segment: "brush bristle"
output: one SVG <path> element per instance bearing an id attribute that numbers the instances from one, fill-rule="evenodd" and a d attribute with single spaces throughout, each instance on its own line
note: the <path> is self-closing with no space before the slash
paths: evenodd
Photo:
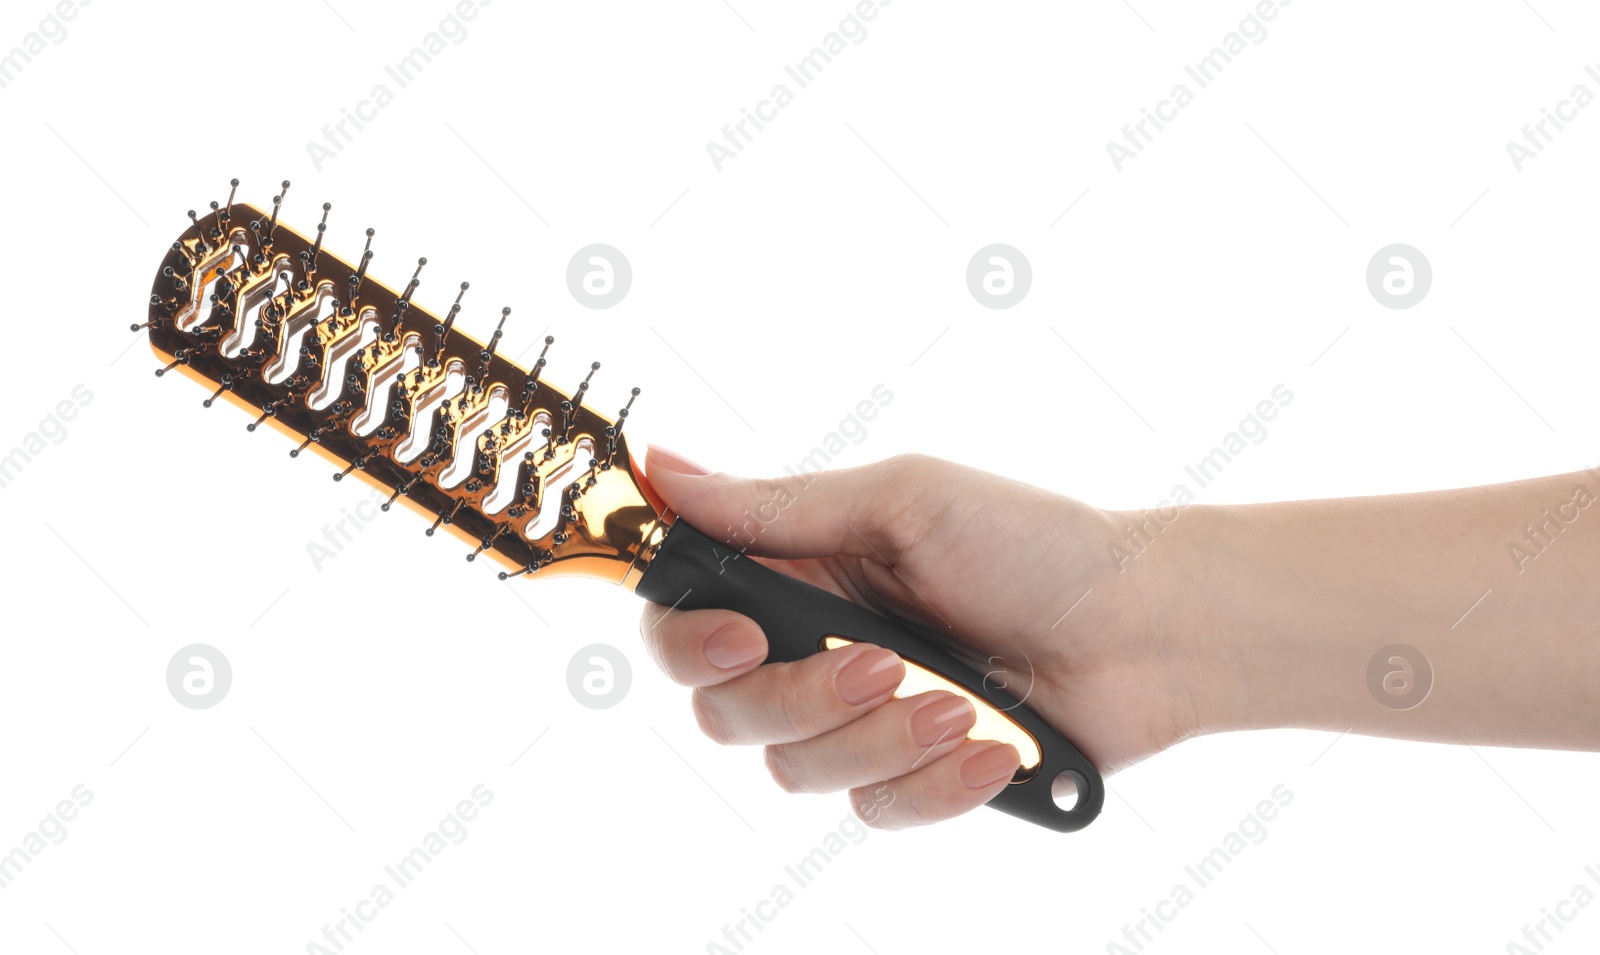
<path id="1" fill-rule="evenodd" d="M 416 303 L 425 257 L 400 294 L 368 276 L 375 230 L 366 230 L 366 248 L 355 266 L 323 249 L 329 203 L 312 241 L 278 221 L 290 183 L 285 181 L 268 214 L 250 205 L 212 203 L 171 246 L 154 283 L 146 329 L 166 372 L 178 368 L 213 388 L 207 407 L 223 396 L 255 410 L 251 431 L 268 422 L 300 440 L 291 457 L 311 447 L 340 466 L 335 480 L 356 473 L 391 493 L 385 511 L 400 497 L 435 518 L 429 536 L 443 524 L 474 545 L 469 561 L 487 553 L 508 569 L 501 579 L 548 569 L 621 580 L 660 522 L 656 508 L 635 478 L 622 430 L 638 388 L 614 420 L 593 409 L 587 395 L 598 361 L 574 391 L 566 393 L 543 380 L 552 336 L 530 370 L 497 352 L 511 308 L 506 308 L 486 345 L 458 328 L 468 283 L 463 282 L 445 319 Z"/>

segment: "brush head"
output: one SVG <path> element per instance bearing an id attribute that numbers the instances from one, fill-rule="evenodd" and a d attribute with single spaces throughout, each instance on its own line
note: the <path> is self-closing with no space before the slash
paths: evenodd
<path id="1" fill-rule="evenodd" d="M 309 450 L 340 467 L 335 480 L 356 475 L 397 500 L 431 518 L 430 537 L 442 527 L 473 546 L 468 561 L 484 557 L 502 565 L 501 578 L 531 573 L 584 575 L 634 586 L 661 542 L 672 517 L 634 464 L 623 431 L 638 388 L 614 419 L 594 410 L 588 391 L 599 362 L 571 393 L 543 380 L 551 337 L 530 370 L 497 353 L 508 308 L 486 344 L 457 329 L 467 282 L 443 319 L 413 301 L 426 258 L 400 293 L 367 276 L 374 230 L 366 231 L 366 249 L 354 265 L 321 249 L 330 207 L 327 203 L 313 240 L 277 222 L 290 183 L 285 182 L 269 213 L 247 204 L 212 203 L 171 246 L 153 283 L 148 319 L 142 326 L 163 366 L 157 376 L 178 370 L 213 389 L 206 408 L 221 398 L 253 412 L 252 432 L 265 424 L 296 439 L 293 458 Z"/>

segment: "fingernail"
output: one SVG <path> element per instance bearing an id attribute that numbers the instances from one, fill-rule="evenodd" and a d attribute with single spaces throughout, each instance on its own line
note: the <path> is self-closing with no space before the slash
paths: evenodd
<path id="1" fill-rule="evenodd" d="M 985 748 L 965 759 L 959 770 L 962 781 L 968 788 L 977 789 L 986 788 L 1001 780 L 1012 777 L 1020 764 L 1016 750 L 1007 744 L 997 744 Z"/>
<path id="2" fill-rule="evenodd" d="M 841 697 L 849 704 L 861 704 L 893 691 L 901 683 L 903 672 L 898 656 L 891 651 L 881 648 L 871 648 L 848 663 L 836 676 L 836 688 Z"/>
<path id="3" fill-rule="evenodd" d="M 708 475 L 709 470 L 676 453 L 653 444 L 648 447 L 647 462 L 647 468 L 659 467 L 682 474 L 693 475 Z"/>
<path id="4" fill-rule="evenodd" d="M 766 654 L 766 645 L 761 635 L 740 624 L 730 623 L 721 627 L 708 638 L 703 648 L 704 657 L 714 666 L 721 669 L 733 669 L 763 658 Z"/>
<path id="5" fill-rule="evenodd" d="M 960 738 L 974 721 L 974 710 L 970 702 L 960 696 L 923 705 L 912 714 L 910 722 L 913 739 L 919 746 L 930 747 L 951 738 Z"/>

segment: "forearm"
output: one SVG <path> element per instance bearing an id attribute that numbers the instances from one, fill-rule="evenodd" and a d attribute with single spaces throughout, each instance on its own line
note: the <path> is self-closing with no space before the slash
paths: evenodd
<path id="1" fill-rule="evenodd" d="M 1291 726 L 1473 744 L 1600 749 L 1600 480 L 1588 472 L 1492 486 L 1421 494 L 1239 506 L 1191 507 L 1165 533 L 1174 537 L 1164 568 L 1200 584 L 1189 593 L 1192 643 L 1184 649 L 1194 668 L 1194 707 L 1198 731 Z M 1420 704 L 1404 691 L 1408 663 L 1419 685 L 1431 668 L 1431 686 Z M 1418 653 L 1384 654 L 1372 665 L 1381 648 L 1404 643 Z"/>

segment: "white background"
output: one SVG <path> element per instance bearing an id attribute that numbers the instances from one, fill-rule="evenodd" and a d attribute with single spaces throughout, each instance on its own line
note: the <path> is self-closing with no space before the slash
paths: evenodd
<path id="1" fill-rule="evenodd" d="M 983 466 L 1107 507 L 1152 506 L 1277 383 L 1295 399 L 1199 499 L 1209 503 L 1424 490 L 1593 466 L 1597 105 L 1586 110 L 1519 174 L 1504 147 L 1600 63 L 1600 14 L 1578 1 L 1294 4 L 1120 174 L 1105 152 L 1252 8 L 1229 2 L 894 3 L 720 173 L 705 150 L 852 9 L 848 3 L 492 4 L 338 156 L 317 171 L 306 149 L 454 8 L 452 2 L 96 3 L 0 92 L 7 219 L 0 243 L 7 293 L 0 449 L 15 447 L 80 383 L 94 398 L 0 494 L 5 599 L 0 689 L 0 852 L 10 851 L 79 783 L 94 800 L 0 895 L 0 950 L 22 952 L 303 952 L 480 782 L 494 800 L 346 952 L 703 951 L 846 817 L 844 797 L 789 797 L 769 782 L 756 749 L 719 749 L 697 733 L 686 699 L 641 653 L 635 597 L 597 582 L 528 581 L 508 587 L 405 512 L 385 516 L 318 570 L 306 546 L 370 492 L 288 449 L 178 376 L 158 381 L 143 341 L 132 336 L 166 245 L 236 176 L 258 206 L 291 179 L 284 221 L 309 231 L 324 199 L 335 203 L 328 246 L 348 259 L 376 226 L 374 275 L 398 286 L 419 254 L 431 258 L 418 300 L 442 311 L 461 278 L 474 283 L 462 325 L 486 336 L 501 304 L 514 306 L 504 353 L 556 334 L 550 374 L 571 385 L 595 358 L 600 405 L 645 388 L 629 430 L 723 470 L 773 474 L 803 458 L 878 383 L 895 396 L 840 466 L 916 449 Z M 1294 801 L 1146 950 L 1500 952 L 1597 865 L 1593 755 L 1432 746 L 1284 730 L 1192 740 L 1113 779 L 1103 818 L 1079 835 L 1051 835 L 989 810 L 913 834 L 873 833 L 847 850 L 746 948 L 748 952 L 1105 951 L 1280 783 Z M 609 312 L 579 306 L 562 278 L 572 252 L 594 241 L 618 246 L 633 262 L 633 290 Z M 232 692 L 212 710 L 179 707 L 164 683 L 168 658 L 193 641 L 216 645 L 232 660 Z M 580 707 L 565 685 L 568 659 L 594 641 L 615 645 L 634 662 L 631 693 L 609 711 Z M 963 282 L 968 258 L 994 241 L 1024 250 L 1035 280 L 1016 308 L 982 308 Z M 1435 284 L 1414 309 L 1383 308 L 1364 284 L 1368 258 L 1395 241 L 1424 250 Z M 44 0 L 8 0 L 0 14 L 0 52 L 22 40 L 53 7 Z M 1590 906 L 1546 950 L 1578 953 L 1600 944 L 1600 907 Z"/>

